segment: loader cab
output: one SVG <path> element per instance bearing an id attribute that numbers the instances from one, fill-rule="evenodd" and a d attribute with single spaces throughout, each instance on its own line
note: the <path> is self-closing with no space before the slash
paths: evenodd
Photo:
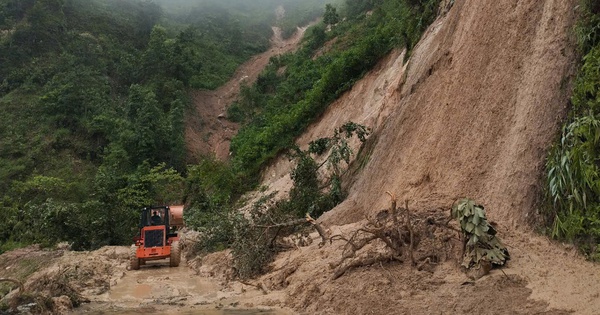
<path id="1" fill-rule="evenodd" d="M 177 228 L 170 225 L 171 223 L 170 206 L 158 206 L 156 207 L 146 207 L 142 209 L 140 217 L 139 229 L 140 229 L 138 236 L 134 238 L 136 245 L 144 244 L 145 247 L 153 247 L 164 246 L 170 243 L 170 239 L 178 237 Z"/>
<path id="2" fill-rule="evenodd" d="M 160 226 L 160 225 L 164 226 L 169 227 L 169 206 L 163 207 L 149 207 L 143 208 L 141 214 L 139 227 L 140 229 L 149 226 Z"/>

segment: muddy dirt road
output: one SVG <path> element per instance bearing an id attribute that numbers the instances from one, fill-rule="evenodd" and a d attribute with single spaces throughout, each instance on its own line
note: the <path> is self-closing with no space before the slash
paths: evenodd
<path id="1" fill-rule="evenodd" d="M 15 297 L 18 292 L 16 285 L 9 296 L 9 300 L 18 301 L 18 314 L 137 314 L 141 313 L 162 314 L 204 314 L 211 315 L 234 314 L 261 314 L 284 315 L 295 314 L 291 311 L 283 308 L 282 297 L 283 293 L 272 291 L 268 294 L 254 286 L 234 281 L 227 281 L 222 272 L 231 266 L 225 252 L 213 254 L 202 260 L 198 258 L 189 264 L 184 259 L 179 267 L 170 268 L 167 260 L 149 262 L 138 270 L 128 270 L 129 246 L 106 246 L 94 251 L 84 252 L 77 252 L 66 249 L 44 249 L 34 245 L 0 254 L 0 278 L 10 278 L 23 280 L 25 293 Z M 3 291 L 9 287 L 0 286 Z M 0 314 L 5 314 L 1 308 Z"/>
<path id="2" fill-rule="evenodd" d="M 72 314 L 134 314 L 145 313 L 168 314 L 205 314 L 209 315 L 230 314 L 264 314 L 283 315 L 292 314 L 291 312 L 275 307 L 256 305 L 252 302 L 261 292 L 252 287 L 237 283 L 224 284 L 213 278 L 198 276 L 195 271 L 188 267 L 185 261 L 179 267 L 171 268 L 166 260 L 150 262 L 136 271 L 128 270 L 122 273 L 122 277 L 112 283 L 108 291 L 100 295 L 89 297 L 90 302 L 77 309 L 73 310 Z"/>

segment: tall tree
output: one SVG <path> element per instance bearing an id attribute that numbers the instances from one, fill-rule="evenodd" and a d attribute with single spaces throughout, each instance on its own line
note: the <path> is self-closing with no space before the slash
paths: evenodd
<path id="1" fill-rule="evenodd" d="M 155 94 L 149 88 L 139 85 L 132 85 L 130 89 L 129 96 L 127 104 L 128 108 L 128 115 L 130 120 L 132 133 L 133 137 L 130 139 L 131 143 L 128 147 L 130 156 L 135 165 L 147 160 L 151 162 L 156 162 L 157 150 L 164 134 L 162 125 L 160 112 Z"/>
<path id="2" fill-rule="evenodd" d="M 334 7 L 330 4 L 326 4 L 325 11 L 323 19 L 323 22 L 327 25 L 331 26 L 337 24 L 339 21 L 339 16 L 336 11 L 336 8 Z"/>

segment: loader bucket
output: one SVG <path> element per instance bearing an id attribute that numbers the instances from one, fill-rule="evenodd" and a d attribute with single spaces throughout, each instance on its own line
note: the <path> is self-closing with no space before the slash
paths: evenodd
<path id="1" fill-rule="evenodd" d="M 182 205 L 173 205 L 168 207 L 170 208 L 169 214 L 170 218 L 169 217 L 169 222 L 170 226 L 181 227 L 185 226 L 184 225 L 184 221 L 183 216 L 184 206 Z"/>

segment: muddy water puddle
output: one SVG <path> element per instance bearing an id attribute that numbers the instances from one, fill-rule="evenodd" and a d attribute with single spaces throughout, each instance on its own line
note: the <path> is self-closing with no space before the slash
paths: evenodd
<path id="1" fill-rule="evenodd" d="M 256 314 L 279 315 L 288 315 L 293 314 L 282 310 L 253 306 L 249 308 L 241 307 L 240 299 L 248 298 L 248 293 L 222 287 L 216 280 L 206 278 L 196 275 L 193 271 L 183 264 L 179 267 L 172 268 L 168 266 L 168 262 L 151 262 L 135 271 L 126 271 L 122 278 L 111 284 L 110 290 L 99 296 L 92 297 L 90 303 L 74 310 L 73 314 L 90 314 L 94 315 L 115 314 L 121 315 L 144 314 L 162 314 L 185 315 L 197 314 L 216 315 L 251 315 Z"/>
<path id="2" fill-rule="evenodd" d="M 134 302 L 138 301 L 151 300 L 155 301 L 170 300 L 173 302 L 178 299 L 194 297 L 204 297 L 208 299 L 215 297 L 215 293 L 220 289 L 219 285 L 215 283 L 215 281 L 196 276 L 188 267 L 182 266 L 175 268 L 168 267 L 164 262 L 149 262 L 148 265 L 144 266 L 139 270 L 127 272 L 124 277 L 113 286 L 108 293 L 107 299 L 110 301 L 130 301 Z"/>
<path id="3" fill-rule="evenodd" d="M 152 310 L 141 308 L 143 309 L 132 309 L 124 310 L 112 309 L 101 311 L 98 310 L 94 311 L 89 311 L 75 312 L 74 314 L 104 315 L 126 315 L 149 314 L 179 315 L 287 315 L 291 314 L 280 310 L 244 309 L 231 309 L 221 310 L 199 309 L 177 310 Z"/>

